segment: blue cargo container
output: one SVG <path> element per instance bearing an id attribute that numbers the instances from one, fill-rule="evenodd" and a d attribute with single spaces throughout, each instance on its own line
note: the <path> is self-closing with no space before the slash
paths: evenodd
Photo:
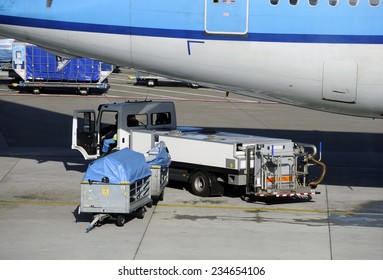
<path id="1" fill-rule="evenodd" d="M 69 60 L 67 63 L 61 58 L 39 47 L 33 45 L 22 43 L 14 43 L 12 50 L 12 68 L 23 81 L 13 86 L 20 88 L 25 88 L 32 89 L 36 94 L 43 88 L 72 88 L 82 94 L 87 94 L 92 89 L 97 89 L 101 91 L 106 91 L 110 87 L 107 83 L 107 78 L 113 70 L 113 65 L 101 62 L 97 60 L 86 58 L 78 58 Z"/>

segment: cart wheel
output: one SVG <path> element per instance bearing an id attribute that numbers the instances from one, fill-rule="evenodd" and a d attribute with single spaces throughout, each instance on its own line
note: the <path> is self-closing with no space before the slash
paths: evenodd
<path id="1" fill-rule="evenodd" d="M 119 214 L 118 216 L 117 214 L 116 224 L 118 227 L 122 227 L 124 225 L 125 221 L 125 215 Z"/>
<path id="2" fill-rule="evenodd" d="M 145 205 L 149 208 L 152 208 L 153 204 L 153 201 L 150 202 Z"/>
<path id="3" fill-rule="evenodd" d="M 145 210 L 144 207 L 142 207 L 137 210 L 136 211 L 136 215 L 138 219 L 143 219 L 145 214 Z"/>
<path id="4" fill-rule="evenodd" d="M 163 201 L 164 199 L 164 194 L 165 190 L 163 190 L 159 197 L 159 201 Z"/>

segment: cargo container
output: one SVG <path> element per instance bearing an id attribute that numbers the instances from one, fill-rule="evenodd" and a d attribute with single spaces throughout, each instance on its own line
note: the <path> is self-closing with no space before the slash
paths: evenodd
<path id="1" fill-rule="evenodd" d="M 45 89 L 58 89 L 74 91 L 79 94 L 86 95 L 89 93 L 101 93 L 105 92 L 110 88 L 106 78 L 113 72 L 113 65 L 101 62 L 93 59 L 85 58 L 66 59 L 51 53 L 37 46 L 24 43 L 14 43 L 12 50 L 12 69 L 18 75 L 20 82 L 12 84 L 12 87 L 20 90 L 30 90 L 34 93 L 38 94 Z"/>

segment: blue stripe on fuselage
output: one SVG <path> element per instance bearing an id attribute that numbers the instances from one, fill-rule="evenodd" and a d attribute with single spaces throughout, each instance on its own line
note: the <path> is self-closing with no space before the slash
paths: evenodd
<path id="1" fill-rule="evenodd" d="M 89 23 L 84 23 L 39 19 L 7 16 L 0 15 L 0 24 L 51 29 L 73 31 L 114 34 L 157 37 L 176 38 L 181 38 L 207 40 L 245 41 L 274 42 L 311 43 L 366 44 L 383 44 L 383 36 L 379 35 L 336 35 L 332 34 L 328 35 L 324 34 L 288 34 L 266 33 L 249 33 L 245 36 L 209 35 L 203 31 L 191 30 L 183 30 L 156 28 L 135 27 L 112 25 Z"/>

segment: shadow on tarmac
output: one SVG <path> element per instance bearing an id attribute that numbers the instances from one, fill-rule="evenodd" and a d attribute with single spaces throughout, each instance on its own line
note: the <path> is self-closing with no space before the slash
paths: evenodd
<path id="1" fill-rule="evenodd" d="M 280 130 L 225 128 L 214 128 L 218 130 L 270 137 L 292 139 L 296 142 L 310 143 L 318 146 L 319 142 L 323 142 L 323 161 L 327 166 L 327 174 L 323 184 L 349 186 L 383 187 L 383 145 L 381 145 L 383 134 L 373 133 L 351 132 L 308 131 L 286 130 Z M 4 138 L 7 147 L 5 149 L 0 146 L 0 156 L 14 156 L 11 151 L 20 148 L 32 149 L 39 147 L 45 149 L 60 149 L 65 155 L 41 155 L 34 153 L 22 153 L 17 157 L 34 159 L 38 161 L 57 161 L 62 162 L 67 170 L 74 170 L 80 172 L 86 172 L 87 164 L 79 152 L 71 150 L 72 116 L 15 103 L 0 100 L 0 133 Z"/>

